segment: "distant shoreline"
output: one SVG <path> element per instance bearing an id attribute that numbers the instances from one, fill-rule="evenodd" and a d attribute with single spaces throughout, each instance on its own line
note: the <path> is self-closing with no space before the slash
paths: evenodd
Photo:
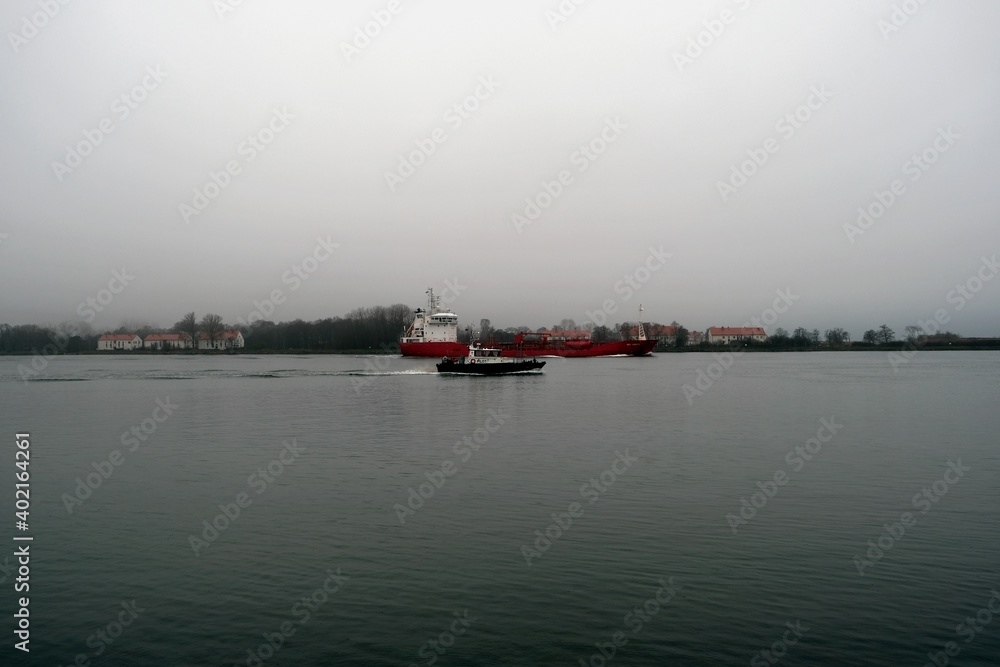
<path id="1" fill-rule="evenodd" d="M 774 348 L 758 345 L 735 348 L 729 345 L 697 346 L 678 348 L 654 349 L 653 354 L 674 354 L 731 352 L 738 348 L 741 352 L 758 353 L 824 353 L 855 352 L 898 352 L 911 350 L 924 351 L 1000 351 L 1000 340 L 977 345 L 914 345 L 904 341 L 878 346 L 868 346 L 857 344 L 847 347 Z M 400 356 L 398 351 L 387 351 L 383 349 L 329 350 L 289 349 L 247 350 L 243 349 L 228 351 L 221 350 L 175 351 L 119 350 L 107 351 L 88 350 L 60 353 L 54 356 L 126 356 L 149 357 L 217 356 L 291 355 L 318 356 L 336 355 L 345 356 Z M 32 357 L 39 353 L 28 351 L 0 352 L 0 357 Z"/>

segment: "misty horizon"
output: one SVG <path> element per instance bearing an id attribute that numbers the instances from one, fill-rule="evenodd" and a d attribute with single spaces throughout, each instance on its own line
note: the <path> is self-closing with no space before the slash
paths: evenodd
<path id="1" fill-rule="evenodd" d="M 83 321 L 78 305 L 96 297 L 123 271 L 134 277 L 91 322 L 100 331 L 134 319 L 168 327 L 188 311 L 216 313 L 236 324 L 279 289 L 284 300 L 267 319 L 314 321 L 376 304 L 423 306 L 426 287 L 464 286 L 450 305 L 464 322 L 539 328 L 567 318 L 582 323 L 601 311 L 613 322 L 635 321 L 642 302 L 646 321 L 681 323 L 690 329 L 740 325 L 764 314 L 782 289 L 799 299 L 767 328 L 847 329 L 853 336 L 886 322 L 894 329 L 945 318 L 941 328 L 968 336 L 1000 336 L 1000 289 L 996 280 L 996 172 L 997 44 L 990 31 L 1000 12 L 994 4 L 921 5 L 908 14 L 893 3 L 758 4 L 746 0 L 667 6 L 646 2 L 610 4 L 508 3 L 501 7 L 395 2 L 355 5 L 178 2 L 161 8 L 105 1 L 62 5 L 46 15 L 37 3 L 18 0 L 3 9 L 7 49 L 0 66 L 9 94 L 1 107 L 4 187 L 0 204 L 0 321 L 13 325 Z"/>

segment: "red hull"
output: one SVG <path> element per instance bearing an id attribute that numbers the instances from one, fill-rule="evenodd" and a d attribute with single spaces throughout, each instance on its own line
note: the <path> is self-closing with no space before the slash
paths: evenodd
<path id="1" fill-rule="evenodd" d="M 469 350 L 467 345 L 456 342 L 436 341 L 438 342 L 420 342 L 400 343 L 400 348 L 402 356 L 425 357 L 464 357 L 468 355 Z"/>
<path id="2" fill-rule="evenodd" d="M 619 355 L 644 356 L 651 353 L 656 344 L 656 340 L 629 340 L 600 343 L 573 341 L 571 346 L 563 342 L 543 343 L 523 343 L 518 346 L 511 344 L 499 344 L 502 349 L 501 356 L 508 357 L 526 357 L 549 356 L 572 357 L 589 357 Z M 455 342 L 425 342 L 421 343 L 400 343 L 402 356 L 426 357 L 465 356 L 469 353 L 467 345 Z"/>
<path id="3" fill-rule="evenodd" d="M 586 340 L 582 346 L 580 341 L 554 342 L 540 343 L 523 343 L 518 346 L 506 344 L 502 345 L 501 356 L 522 356 L 533 357 L 538 356 L 589 357 L 618 355 L 643 356 L 650 354 L 655 346 L 657 340 L 627 340 L 625 341 L 612 341 L 601 343 L 592 343 Z"/>

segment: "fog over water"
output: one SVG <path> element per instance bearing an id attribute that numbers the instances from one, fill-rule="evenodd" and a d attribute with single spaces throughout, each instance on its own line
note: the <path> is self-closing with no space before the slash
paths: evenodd
<path id="1" fill-rule="evenodd" d="M 633 319 L 641 301 L 647 321 L 680 322 L 691 329 L 740 324 L 764 312 L 783 289 L 799 299 L 770 327 L 846 328 L 854 337 L 885 322 L 897 332 L 944 310 L 948 329 L 969 336 L 1000 336 L 1000 280 L 996 280 L 1000 76 L 999 5 L 983 0 L 960 3 L 821 2 L 525 2 L 205 2 L 135 3 L 111 0 L 64 4 L 13 0 L 0 7 L 0 78 L 5 93 L 0 101 L 0 323 L 54 323 L 80 319 L 79 305 L 107 288 L 116 270 L 132 277 L 92 321 L 98 331 L 135 319 L 169 327 L 187 311 L 214 312 L 233 324 L 278 290 L 283 298 L 271 320 L 315 320 L 373 304 L 422 304 L 426 287 L 461 286 L 451 305 L 466 324 L 488 316 L 496 326 L 546 326 L 568 317 L 580 322 L 610 301 L 610 321 Z"/>

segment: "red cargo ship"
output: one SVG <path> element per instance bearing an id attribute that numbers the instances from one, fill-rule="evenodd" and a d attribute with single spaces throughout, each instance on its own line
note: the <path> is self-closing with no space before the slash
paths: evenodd
<path id="1" fill-rule="evenodd" d="M 641 321 L 638 326 L 638 338 L 620 341 L 591 342 L 589 331 L 545 331 L 538 333 L 521 333 L 516 335 L 513 343 L 499 343 L 494 346 L 501 348 L 501 355 L 507 357 L 533 357 L 540 356 L 587 357 L 621 355 L 644 356 L 651 353 L 657 341 L 646 338 Z M 432 289 L 427 289 L 428 304 L 426 309 L 417 308 L 414 321 L 400 340 L 400 348 L 403 356 L 427 357 L 459 357 L 468 355 L 468 346 L 457 341 L 457 315 L 441 308 L 439 297 L 435 297 Z"/>
<path id="2" fill-rule="evenodd" d="M 517 334 L 513 344 L 502 344 L 502 356 L 538 356 L 585 357 L 620 355 L 643 356 L 650 354 L 658 341 L 645 339 L 643 328 L 640 323 L 639 338 L 619 341 L 591 342 L 588 331 L 545 331 L 538 333 L 525 333 Z"/>

